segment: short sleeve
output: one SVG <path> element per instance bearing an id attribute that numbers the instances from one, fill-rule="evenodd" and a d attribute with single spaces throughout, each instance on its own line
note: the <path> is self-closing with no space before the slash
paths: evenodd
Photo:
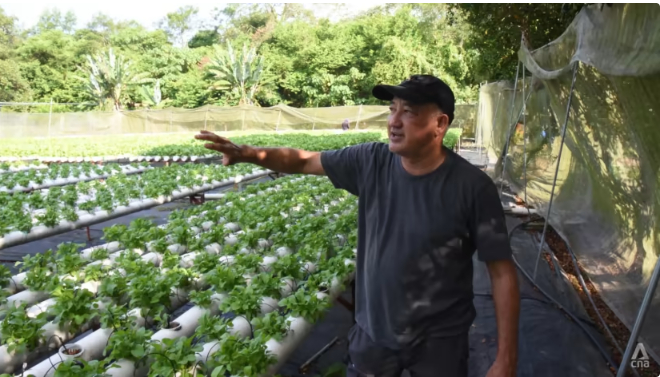
<path id="1" fill-rule="evenodd" d="M 488 180 L 486 184 L 481 187 L 472 199 L 473 205 L 469 223 L 471 238 L 476 248 L 479 260 L 485 262 L 511 259 L 511 250 L 506 223 L 505 216 L 496 186 L 492 181 Z"/>
<path id="2" fill-rule="evenodd" d="M 371 148 L 370 143 L 366 143 L 335 150 L 321 152 L 321 163 L 326 174 L 336 188 L 343 189 L 354 195 L 358 196 L 360 190 L 362 173 Z"/>

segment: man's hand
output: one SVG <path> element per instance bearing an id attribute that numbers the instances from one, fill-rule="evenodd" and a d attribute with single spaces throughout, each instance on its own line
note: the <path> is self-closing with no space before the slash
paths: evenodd
<path id="1" fill-rule="evenodd" d="M 195 135 L 195 139 L 209 141 L 210 143 L 203 144 L 205 148 L 219 152 L 223 154 L 223 165 L 227 166 L 230 165 L 241 162 L 245 162 L 246 155 L 247 155 L 245 147 L 239 146 L 233 143 L 229 140 L 214 133 L 202 130 L 199 134 Z"/>
<path id="2" fill-rule="evenodd" d="M 500 358 L 497 358 L 487 373 L 485 377 L 512 377 L 516 376 L 516 364 L 512 362 L 507 362 Z"/>
<path id="3" fill-rule="evenodd" d="M 253 147 L 245 145 L 238 146 L 225 138 L 207 131 L 201 131 L 195 137 L 195 139 L 208 141 L 211 143 L 204 144 L 205 148 L 219 152 L 223 154 L 223 165 L 227 166 L 238 163 L 252 163 L 271 170 L 283 173 L 292 174 L 301 174 L 324 175 L 325 173 L 321 161 L 320 152 L 310 152 L 302 150 L 290 148 L 271 148 Z"/>

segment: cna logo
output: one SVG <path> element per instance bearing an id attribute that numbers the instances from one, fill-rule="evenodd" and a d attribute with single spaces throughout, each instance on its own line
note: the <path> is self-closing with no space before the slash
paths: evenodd
<path id="1" fill-rule="evenodd" d="M 633 353 L 632 358 L 630 363 L 631 367 L 636 368 L 648 368 L 650 365 L 649 357 L 644 347 L 643 343 L 638 343 Z"/>

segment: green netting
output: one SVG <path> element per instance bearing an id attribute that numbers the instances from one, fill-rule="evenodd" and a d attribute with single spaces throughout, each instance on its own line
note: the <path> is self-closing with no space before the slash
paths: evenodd
<path id="1" fill-rule="evenodd" d="M 355 106 L 316 108 L 295 108 L 283 105 L 273 107 L 265 108 L 252 106 L 230 107 L 206 106 L 194 109 L 170 109 L 115 112 L 61 113 L 16 113 L 0 112 L 0 137 L 49 137 L 83 135 L 138 134 L 146 133 L 187 132 L 203 129 L 214 131 L 238 131 L 341 130 L 342 121 L 349 119 L 351 129 L 386 129 L 388 112 L 388 106 Z M 476 122 L 476 104 L 471 104 L 457 105 L 453 127 L 461 127 L 473 133 Z"/>
<path id="2" fill-rule="evenodd" d="M 660 129 L 657 124 L 660 106 L 660 8 L 657 4 L 618 4 L 610 6 L 589 6 L 584 9 L 561 38 L 533 52 L 521 47 L 519 58 L 533 77 L 523 82 L 519 79 L 512 108 L 513 82 L 500 82 L 483 86 L 480 91 L 477 139 L 486 149 L 495 168 L 490 172 L 499 179 L 503 148 L 510 132 L 511 138 L 504 178 L 522 197 L 526 188 L 528 201 L 543 214 L 547 211 L 571 84 L 573 62 L 579 62 L 565 144 L 559 168 L 554 200 L 549 222 L 567 240 L 602 297 L 622 321 L 632 329 L 659 252 L 660 238 Z M 660 294 L 655 294 L 640 336 L 656 361 L 660 352 Z M 526 96 L 531 93 L 523 117 L 516 121 L 521 111 L 523 89 Z M 528 138 L 524 147 L 523 132 Z"/>

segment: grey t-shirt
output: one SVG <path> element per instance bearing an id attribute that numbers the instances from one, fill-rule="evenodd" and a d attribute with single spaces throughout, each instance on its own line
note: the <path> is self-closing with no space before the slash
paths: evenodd
<path id="1" fill-rule="evenodd" d="M 485 262 L 512 258 L 502 206 L 495 183 L 483 172 L 446 147 L 447 157 L 437 170 L 421 176 L 410 175 L 403 167 L 400 156 L 390 152 L 387 144 L 374 142 L 321 153 L 321 160 L 324 170 L 335 187 L 343 189 L 359 197 L 359 212 L 358 247 L 356 269 L 356 323 L 380 346 L 397 349 L 420 342 L 426 336 L 451 336 L 466 332 L 475 318 L 472 281 L 473 277 L 472 255 L 478 250 L 478 259 Z"/>

